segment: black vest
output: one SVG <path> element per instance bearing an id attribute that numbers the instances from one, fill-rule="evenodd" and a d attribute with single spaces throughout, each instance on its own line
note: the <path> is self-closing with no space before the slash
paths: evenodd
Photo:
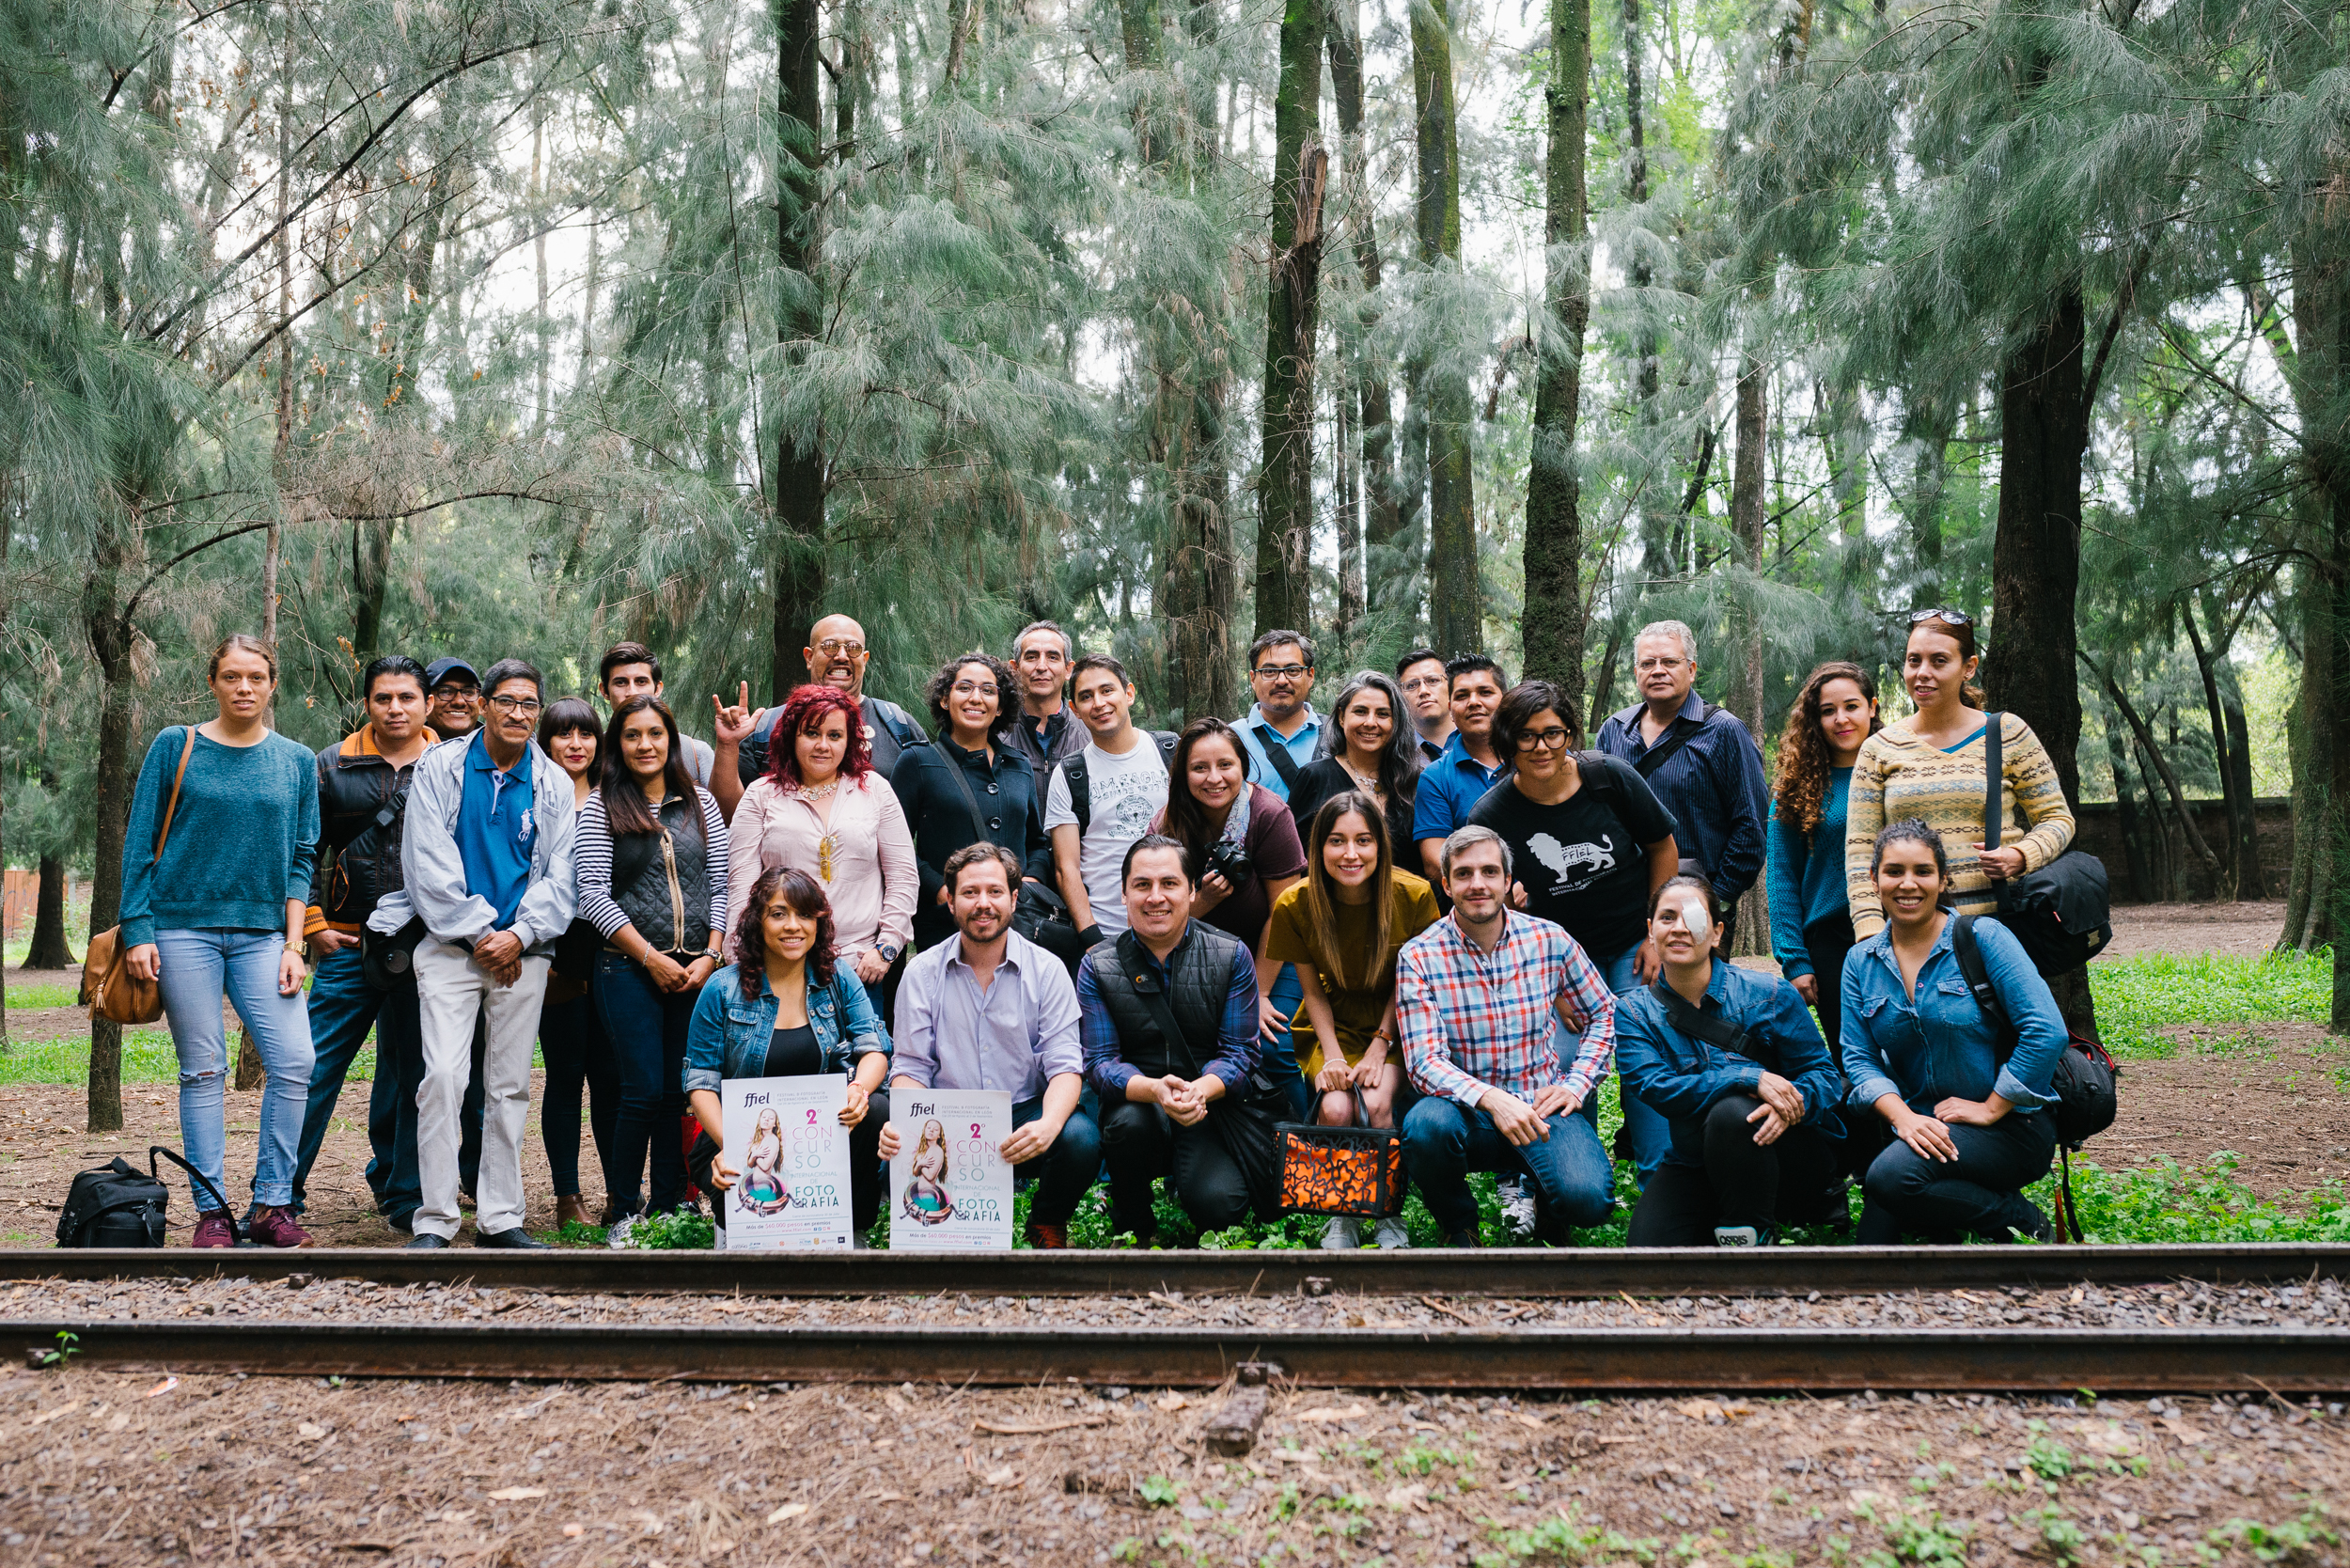
<path id="1" fill-rule="evenodd" d="M 1168 1043 L 1142 993 L 1159 991 L 1160 983 L 1145 949 L 1131 931 L 1092 949 L 1087 955 L 1097 991 L 1112 1016 L 1121 1058 L 1148 1075 L 1196 1078 L 1218 1052 L 1226 1001 L 1230 990 L 1238 940 L 1194 918 L 1169 962 L 1168 1004 L 1186 1040 Z"/>
<path id="2" fill-rule="evenodd" d="M 708 943 L 711 900 L 707 848 L 702 839 L 699 797 L 672 795 L 664 800 L 655 816 L 667 833 L 675 857 L 684 918 L 682 926 L 675 925 L 667 872 L 659 834 L 613 834 L 612 839 L 612 896 L 640 935 L 658 949 L 668 952 L 702 950 Z"/>

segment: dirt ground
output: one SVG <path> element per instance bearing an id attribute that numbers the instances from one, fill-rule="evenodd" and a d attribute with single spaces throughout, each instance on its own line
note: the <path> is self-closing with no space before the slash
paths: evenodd
<path id="1" fill-rule="evenodd" d="M 2350 1182 L 2350 1052 L 2318 1025 L 2265 1022 L 2257 1024 L 2176 1026 L 2165 1032 L 2182 1043 L 2180 1054 L 2166 1059 L 2133 1059 L 2123 1064 L 2121 1117 L 2092 1146 L 2096 1159 L 2109 1168 L 2132 1167 L 2167 1153 L 2186 1168 L 2205 1163 L 2223 1149 L 2239 1155 L 2238 1178 L 2263 1196 L 2307 1192 L 2328 1181 Z"/>
<path id="2" fill-rule="evenodd" d="M 2101 957 L 2124 958 L 2153 952 L 2185 955 L 2210 954 L 2238 957 L 2259 957 L 2272 947 L 2283 930 L 2284 902 L 2280 901 L 2205 904 L 2175 903 L 2119 906 L 2112 911 L 2113 940 Z"/>
<path id="3" fill-rule="evenodd" d="M 1687 1562 L 1957 1561 L 2342 1561 L 2326 1502 L 2350 1492 L 2350 1443 L 2338 1404 L 1972 1400 L 1885 1393 L 1846 1401 L 1689 1398 L 1559 1403 L 1429 1394 L 1340 1394 L 1277 1387 L 1256 1448 L 1243 1458 L 1208 1453 L 1200 1428 L 1224 1397 L 1074 1387 L 1026 1390 L 371 1382 L 133 1375 L 70 1370 L 0 1377 L 0 1558 L 43 1568 L 368 1561 L 460 1568 L 798 1564 L 1325 1562 L 1444 1564 L 1680 1560 Z"/>

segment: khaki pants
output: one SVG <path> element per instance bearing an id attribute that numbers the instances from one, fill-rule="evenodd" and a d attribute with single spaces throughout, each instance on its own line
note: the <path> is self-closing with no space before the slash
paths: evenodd
<path id="1" fill-rule="evenodd" d="M 460 1112 L 471 1069 L 471 1050 L 477 1016 L 485 1022 L 483 1142 L 477 1189 L 477 1234 L 492 1234 L 522 1227 L 525 1218 L 520 1152 L 528 1115 L 530 1063 L 550 967 L 548 959 L 525 957 L 515 984 L 501 988 L 465 949 L 427 936 L 415 949 L 415 970 L 418 991 L 425 1076 L 417 1097 L 417 1133 L 422 1201 L 413 1219 L 414 1231 L 454 1239 L 460 1227 Z"/>

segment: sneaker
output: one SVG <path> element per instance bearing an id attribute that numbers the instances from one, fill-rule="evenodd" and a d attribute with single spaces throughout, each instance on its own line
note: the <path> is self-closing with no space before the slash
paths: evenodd
<path id="1" fill-rule="evenodd" d="M 193 1247 L 234 1247 L 237 1242 L 230 1215 L 227 1210 L 199 1212 L 195 1231 L 189 1245 Z"/>
<path id="2" fill-rule="evenodd" d="M 607 1229 L 606 1246 L 614 1249 L 626 1249 L 631 1246 L 630 1237 L 640 1216 L 633 1213 L 617 1218 Z"/>
<path id="3" fill-rule="evenodd" d="M 1066 1249 L 1070 1246 L 1066 1225 L 1047 1225 L 1030 1221 L 1026 1228 L 1026 1238 L 1029 1247 L 1038 1249 Z"/>
<path id="4" fill-rule="evenodd" d="M 1713 1231 L 1715 1245 L 1720 1248 L 1766 1247 L 1772 1245 L 1772 1233 L 1768 1229 L 1748 1226 L 1716 1226 Z"/>
<path id="5" fill-rule="evenodd" d="M 1327 1250 L 1356 1249 L 1360 1245 L 1358 1221 L 1352 1216 L 1330 1216 L 1319 1244 L 1321 1249 Z"/>
<path id="6" fill-rule="evenodd" d="M 304 1248 L 315 1247 L 315 1241 L 298 1222 L 290 1206 L 268 1206 L 258 1210 L 248 1228 L 248 1234 L 258 1245 L 284 1248 Z"/>
<path id="7" fill-rule="evenodd" d="M 1373 1244 L 1380 1249 L 1402 1249 L 1411 1247 L 1407 1229 L 1400 1216 L 1378 1219 L 1374 1228 Z"/>
<path id="8" fill-rule="evenodd" d="M 1521 1175 L 1502 1178 L 1497 1184 L 1503 1217 L 1513 1238 L 1519 1241 L 1530 1239 L 1534 1235 L 1537 1225 L 1536 1197 L 1531 1182 Z"/>

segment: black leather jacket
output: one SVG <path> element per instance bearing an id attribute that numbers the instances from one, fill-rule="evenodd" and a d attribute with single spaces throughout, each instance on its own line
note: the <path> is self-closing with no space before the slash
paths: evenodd
<path id="1" fill-rule="evenodd" d="M 365 728 L 317 752 L 321 841 L 305 930 L 311 935 L 329 925 L 355 933 L 384 896 L 403 886 L 400 863 L 402 820 L 413 765 L 396 769 L 376 750 L 372 729 Z"/>

